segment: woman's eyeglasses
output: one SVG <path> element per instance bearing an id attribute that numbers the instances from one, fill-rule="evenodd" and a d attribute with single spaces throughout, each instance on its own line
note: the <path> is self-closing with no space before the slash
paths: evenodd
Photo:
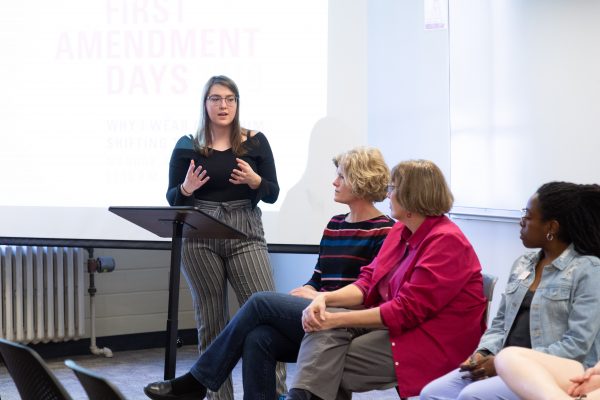
<path id="1" fill-rule="evenodd" d="M 396 189 L 396 185 L 389 184 L 388 186 L 387 184 L 387 193 L 390 194 Z"/>
<path id="2" fill-rule="evenodd" d="M 226 104 L 228 106 L 234 106 L 237 102 L 237 97 L 233 96 L 222 97 L 220 96 L 210 96 L 206 99 L 211 105 L 216 106 L 220 105 L 224 100 Z"/>

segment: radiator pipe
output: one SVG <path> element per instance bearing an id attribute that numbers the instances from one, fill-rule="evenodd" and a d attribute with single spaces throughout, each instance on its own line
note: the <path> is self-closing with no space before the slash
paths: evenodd
<path id="1" fill-rule="evenodd" d="M 91 329 L 90 348 L 91 353 L 95 355 L 103 355 L 109 358 L 114 357 L 112 352 L 108 347 L 98 348 L 96 344 L 95 321 L 95 295 L 97 291 L 95 284 L 95 274 L 97 270 L 98 262 L 97 260 L 93 258 L 93 248 L 89 248 L 87 249 L 89 256 L 88 261 L 89 283 L 88 291 L 90 299 L 90 325 Z"/>

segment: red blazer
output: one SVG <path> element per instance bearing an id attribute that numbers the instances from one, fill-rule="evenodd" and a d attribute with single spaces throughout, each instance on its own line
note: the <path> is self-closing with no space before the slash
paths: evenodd
<path id="1" fill-rule="evenodd" d="M 398 391 L 401 397 L 416 396 L 426 384 L 454 369 L 472 353 L 485 329 L 484 315 L 487 302 L 483 293 L 483 282 L 480 264 L 473 248 L 459 228 L 445 216 L 427 218 L 413 235 L 402 223 L 396 223 L 384 242 L 378 256 L 368 265 L 362 268 L 359 278 L 355 283 L 364 293 L 364 304 L 368 307 L 379 307 L 384 325 L 388 328 L 398 384 Z M 380 294 L 382 279 L 397 266 L 389 281 L 383 280 L 383 291 L 388 293 L 389 300 L 384 300 Z M 402 263 L 398 265 L 408 246 L 408 252 Z"/>

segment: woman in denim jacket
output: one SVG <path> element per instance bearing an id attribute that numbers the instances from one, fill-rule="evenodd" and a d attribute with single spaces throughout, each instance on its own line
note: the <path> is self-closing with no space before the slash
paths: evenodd
<path id="1" fill-rule="evenodd" d="M 424 400 L 443 399 L 520 399 L 518 395 L 513 392 L 496 373 L 494 366 L 495 355 L 504 347 L 516 346 L 578 361 L 587 367 L 593 366 L 600 357 L 600 248 L 600 187 L 596 185 L 580 185 L 563 182 L 553 182 L 542 185 L 529 200 L 521 221 L 521 240 L 526 248 L 541 248 L 538 252 L 521 256 L 514 264 L 497 314 L 488 330 L 484 333 L 476 350 L 459 368 L 430 383 L 422 390 L 420 398 Z"/>

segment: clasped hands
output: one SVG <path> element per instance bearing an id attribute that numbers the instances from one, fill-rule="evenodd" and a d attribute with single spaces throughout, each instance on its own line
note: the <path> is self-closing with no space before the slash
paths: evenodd
<path id="1" fill-rule="evenodd" d="M 477 381 L 498 375 L 497 374 L 494 365 L 494 355 L 484 355 L 480 352 L 476 352 L 466 360 L 459 366 L 459 370 L 466 373 L 461 377 L 464 379 L 469 379 L 473 381 Z"/>
<path id="2" fill-rule="evenodd" d="M 326 312 L 326 303 L 324 294 L 318 294 L 312 301 L 302 312 L 302 325 L 305 332 L 313 332 L 330 329 L 335 327 L 333 323 L 333 318 L 334 313 Z"/>
<path id="3" fill-rule="evenodd" d="M 229 182 L 236 185 L 242 184 L 246 184 L 253 189 L 257 189 L 260 185 L 262 179 L 252 168 L 247 162 L 239 158 L 236 158 L 238 168 L 232 170 Z M 186 192 L 190 194 L 204 185 L 210 178 L 207 174 L 207 171 L 200 165 L 196 167 L 194 160 L 192 159 L 188 168 L 184 182 L 182 184 L 182 189 Z"/>

